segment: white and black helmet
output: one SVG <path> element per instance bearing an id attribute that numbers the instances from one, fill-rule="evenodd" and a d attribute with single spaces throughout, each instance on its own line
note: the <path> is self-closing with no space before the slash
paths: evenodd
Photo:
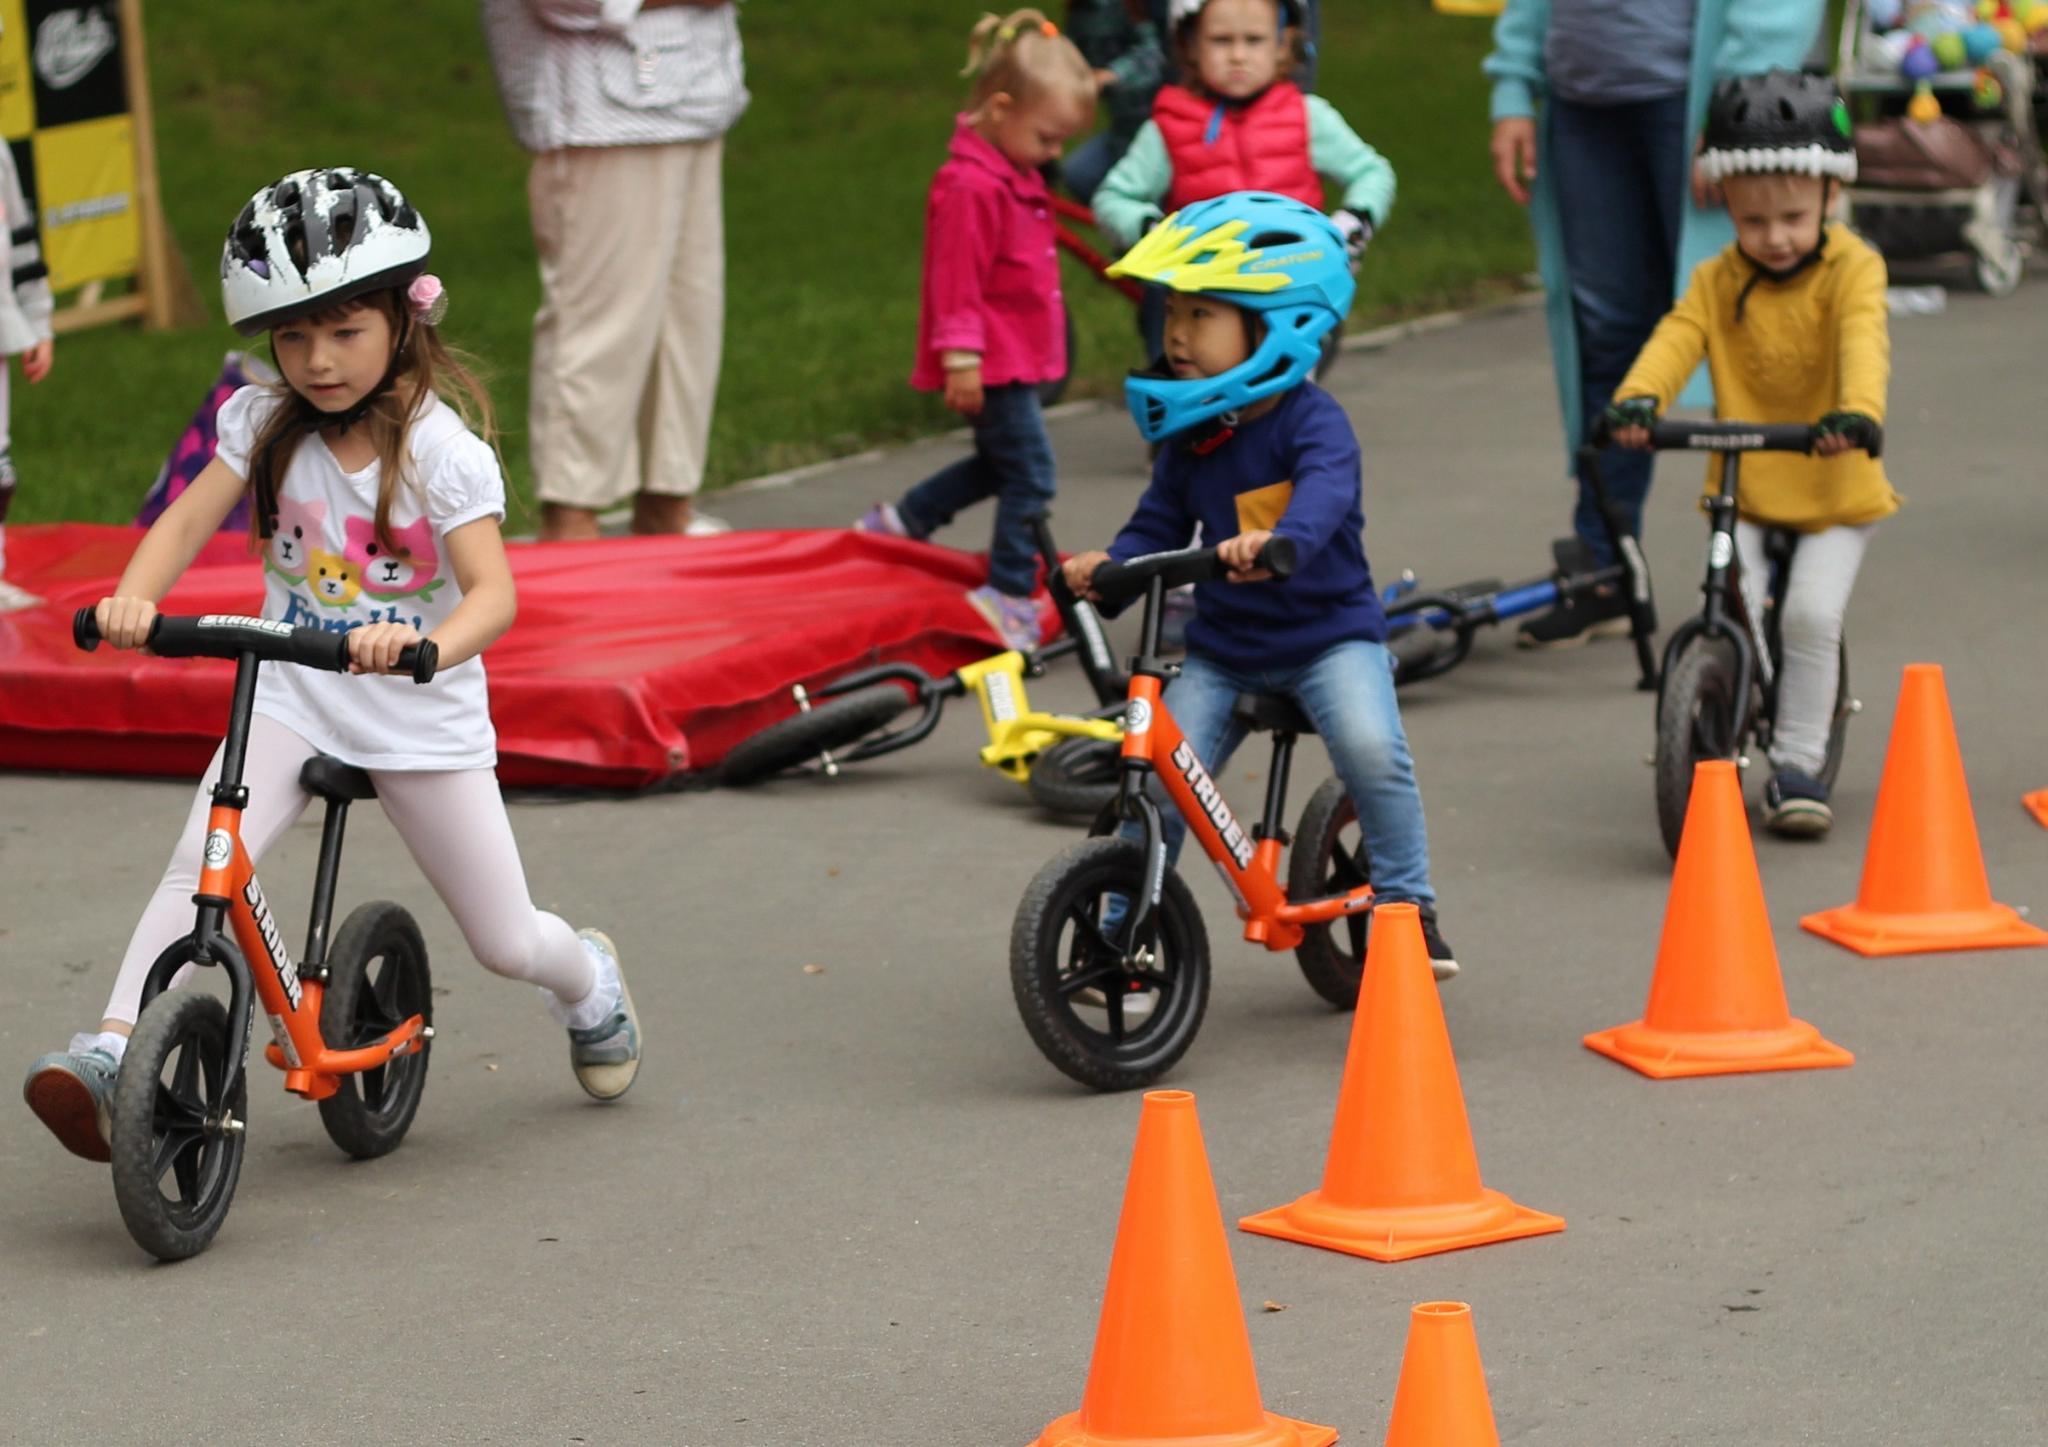
<path id="1" fill-rule="evenodd" d="M 1802 175 L 1851 182 L 1857 177 L 1857 160 L 1848 108 L 1828 77 L 1774 69 L 1764 74 L 1726 78 L 1715 87 L 1707 117 L 1699 166 L 1707 179 L 1715 183 L 1740 175 Z"/>
<path id="2" fill-rule="evenodd" d="M 260 189 L 233 223 L 224 245 L 221 265 L 223 302 L 228 322 L 245 335 L 256 335 L 281 320 L 389 287 L 404 287 L 424 271 L 432 241 L 425 221 L 394 184 L 378 175 L 348 167 L 295 171 Z"/>

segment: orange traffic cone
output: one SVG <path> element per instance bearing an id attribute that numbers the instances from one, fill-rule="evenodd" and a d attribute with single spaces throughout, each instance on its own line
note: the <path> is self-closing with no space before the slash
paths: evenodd
<path id="1" fill-rule="evenodd" d="M 1854 1055 L 1823 1039 L 1813 1025 L 1790 1017 L 1735 765 L 1718 759 L 1697 764 L 1648 1002 L 1643 1019 L 1584 1037 L 1585 1046 L 1658 1079 L 1850 1065 Z"/>
<path id="2" fill-rule="evenodd" d="M 1451 1047 L 1415 905 L 1390 903 L 1376 909 L 1322 1186 L 1292 1203 L 1239 1221 L 1244 1230 L 1388 1262 L 1561 1230 L 1564 1220 L 1525 1208 L 1482 1184 Z"/>
<path id="3" fill-rule="evenodd" d="M 1499 1438 L 1489 1399 L 1469 1304 L 1443 1301 L 1415 1305 L 1385 1447 L 1499 1447 Z"/>
<path id="4" fill-rule="evenodd" d="M 1279 1416 L 1263 1410 L 1245 1320 L 1192 1095 L 1178 1090 L 1146 1093 L 1082 1408 L 1049 1424 L 1033 1447 L 1326 1447 L 1337 1440 L 1337 1430 Z"/>
<path id="5" fill-rule="evenodd" d="M 2048 789 L 2031 792 L 2023 796 L 2022 804 L 2043 827 L 2048 827 Z"/>
<path id="6" fill-rule="evenodd" d="M 2048 944 L 2048 933 L 2023 921 L 2015 910 L 1992 900 L 1940 666 L 1916 663 L 1906 667 L 1868 843 L 1857 902 L 1803 918 L 1802 927 L 1866 956 Z"/>

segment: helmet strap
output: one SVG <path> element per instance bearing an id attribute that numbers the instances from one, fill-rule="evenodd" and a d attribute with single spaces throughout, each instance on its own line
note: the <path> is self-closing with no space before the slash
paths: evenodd
<path id="1" fill-rule="evenodd" d="M 295 412 L 293 422 L 300 432 L 312 435 L 332 426 L 344 435 L 367 416 L 378 401 L 395 387 L 401 362 L 410 341 L 414 323 L 410 311 L 402 306 L 399 337 L 386 370 L 376 385 L 352 406 L 340 412 L 328 412 L 319 408 L 294 389 Z M 270 341 L 271 361 L 281 374 L 282 368 L 277 363 L 273 331 Z"/>
<path id="2" fill-rule="evenodd" d="M 1802 258 L 1785 268 L 1770 268 L 1743 253 L 1753 268 L 1752 274 L 1738 294 L 1735 311 L 1735 320 L 1739 323 L 1744 320 L 1746 303 L 1752 291 L 1765 279 L 1777 284 L 1788 283 L 1814 266 L 1821 260 L 1826 249 L 1827 233 L 1824 220 L 1818 244 Z"/>
<path id="3" fill-rule="evenodd" d="M 1238 412 L 1228 411 L 1200 424 L 1186 435 L 1186 445 L 1189 451 L 1198 456 L 1206 457 L 1218 450 L 1235 436 L 1239 419 Z"/>

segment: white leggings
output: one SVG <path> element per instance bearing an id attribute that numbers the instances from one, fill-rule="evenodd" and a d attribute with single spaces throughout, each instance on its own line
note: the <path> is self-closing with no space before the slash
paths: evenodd
<path id="1" fill-rule="evenodd" d="M 486 768 L 431 772 L 372 771 L 379 803 L 453 917 L 478 961 L 497 975 L 534 982 L 568 1005 L 586 998 L 597 981 L 594 965 L 566 921 L 534 908 L 495 773 Z M 217 749 L 168 866 L 129 942 L 104 1017 L 132 1025 L 149 969 L 161 952 L 192 929 L 201 850 L 222 755 Z M 318 751 L 285 725 L 260 715 L 252 718 L 244 776 L 250 798 L 239 828 L 252 858 L 259 861 L 312 801 L 299 784 L 300 767 Z"/>
<path id="2" fill-rule="evenodd" d="M 1870 539 L 1872 525 L 1834 527 L 1800 536 L 1791 566 L 1787 590 L 1778 607 L 1784 666 L 1778 687 L 1777 719 L 1770 758 L 1773 768 L 1817 777 L 1822 770 L 1839 681 L 1839 650 L 1847 604 Z M 1735 534 L 1740 556 L 1745 598 L 1753 617 L 1760 618 L 1770 573 L 1764 545 L 1766 529 L 1756 523 L 1738 520 Z"/>

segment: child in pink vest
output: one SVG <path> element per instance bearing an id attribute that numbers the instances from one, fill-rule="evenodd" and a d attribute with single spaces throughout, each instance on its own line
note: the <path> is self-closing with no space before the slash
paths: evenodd
<path id="1" fill-rule="evenodd" d="M 1395 174 L 1387 160 L 1358 136 L 1327 99 L 1305 94 L 1290 81 L 1292 30 L 1301 20 L 1299 0 L 1171 0 L 1170 26 L 1184 79 L 1160 88 L 1151 117 L 1092 197 L 1100 229 L 1126 249 L 1166 214 L 1233 191 L 1275 192 L 1323 209 L 1325 179 L 1342 191 L 1334 220 L 1344 235 L 1354 270 L 1376 228 L 1383 226 L 1395 200 Z M 1159 353 L 1158 333 L 1148 326 L 1146 338 L 1151 355 Z"/>
<path id="2" fill-rule="evenodd" d="M 948 158 L 933 181 L 928 197 L 919 344 L 911 385 L 943 393 L 946 404 L 973 424 L 974 452 L 912 488 L 895 504 L 877 504 L 855 525 L 862 530 L 920 539 L 947 524 L 962 508 L 994 496 L 998 501 L 986 583 L 966 595 L 1007 648 L 1034 649 L 1043 635 L 1035 600 L 1039 562 L 1030 520 L 1049 506 L 1057 481 L 1037 387 L 1066 373 L 1065 319 L 1049 193 L 1041 171 L 1093 117 L 1098 83 L 1080 51 L 1037 9 L 1021 9 L 1005 17 L 987 16 L 973 30 L 968 68 L 975 78 L 969 109 L 957 118 Z"/>

